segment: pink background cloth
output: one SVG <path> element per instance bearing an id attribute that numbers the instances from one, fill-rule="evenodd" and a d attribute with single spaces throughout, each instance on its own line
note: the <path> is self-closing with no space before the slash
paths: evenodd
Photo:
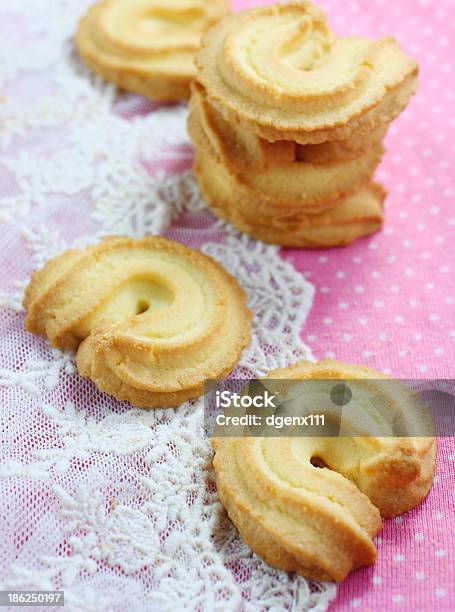
<path id="1" fill-rule="evenodd" d="M 313 251 L 283 250 L 282 256 L 293 264 L 316 288 L 313 306 L 301 335 L 317 358 L 334 357 L 344 361 L 364 364 L 404 378 L 454 378 L 455 346 L 455 260 L 453 253 L 455 238 L 454 179 L 455 131 L 455 62 L 450 46 L 455 37 L 455 2 L 451 0 L 369 0 L 320 0 L 332 27 L 339 34 L 355 33 L 375 37 L 391 34 L 398 39 L 404 50 L 418 58 L 421 68 L 420 90 L 407 110 L 392 126 L 386 140 L 387 152 L 376 176 L 389 190 L 384 231 L 344 249 Z M 398 610 L 406 611 L 425 610 L 449 611 L 455 609 L 454 533 L 455 521 L 454 439 L 440 439 L 436 482 L 427 500 L 417 508 L 398 519 L 387 522 L 377 541 L 379 558 L 374 566 L 354 572 L 339 588 L 331 609 L 342 611 L 356 609 L 363 611 Z M 236 8 L 263 4 L 266 0 L 236 0 Z M 175 164 L 175 172 L 187 168 L 185 163 Z M 13 275 L 18 264 L 15 259 L 9 263 Z M 75 227 L 84 220 L 73 213 Z M 51 223 L 61 224 L 56 214 Z"/>
<path id="2" fill-rule="evenodd" d="M 454 378 L 455 348 L 455 179 L 455 61 L 452 45 L 455 38 L 455 2 L 448 0 L 372 0 L 368 2 L 355 0 L 320 0 L 319 4 L 326 10 L 331 26 L 337 34 L 359 34 L 377 38 L 388 34 L 396 37 L 404 50 L 418 59 L 420 66 L 420 88 L 408 108 L 392 126 L 386 140 L 386 154 L 376 176 L 389 191 L 384 230 L 373 237 L 361 240 L 348 248 L 319 251 L 283 250 L 283 256 L 297 267 L 316 287 L 314 305 L 301 335 L 317 358 L 330 357 L 379 369 L 398 377 L 417 378 Z M 455 520 L 454 439 L 440 440 L 436 482 L 429 497 L 420 507 L 395 520 L 388 521 L 378 540 L 378 560 L 373 567 L 356 571 L 340 587 L 332 608 L 338 610 L 455 610 L 455 557 L 454 552 Z M 237 2 L 240 7 L 256 5 L 260 2 Z"/>

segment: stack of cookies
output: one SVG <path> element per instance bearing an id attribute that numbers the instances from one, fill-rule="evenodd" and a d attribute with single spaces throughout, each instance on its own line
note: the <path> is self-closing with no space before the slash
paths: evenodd
<path id="1" fill-rule="evenodd" d="M 389 124 L 403 111 L 417 86 L 418 64 L 401 51 L 396 41 L 389 37 L 376 41 L 356 36 L 337 39 L 329 29 L 324 12 L 306 0 L 245 11 L 225 18 L 206 35 L 196 61 L 198 73 L 190 102 L 189 131 L 196 151 L 195 172 L 203 194 L 213 212 L 258 239 L 282 245 L 304 247 L 326 247 L 344 245 L 378 230 L 382 226 L 385 191 L 371 180 L 383 153 L 382 143 Z"/>

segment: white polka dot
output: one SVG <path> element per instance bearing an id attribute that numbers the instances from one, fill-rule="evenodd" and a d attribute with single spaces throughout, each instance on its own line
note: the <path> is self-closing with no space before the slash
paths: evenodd
<path id="1" fill-rule="evenodd" d="M 407 248 L 411 246 L 412 244 L 412 242 L 410 240 L 406 239 L 402 241 L 402 245 Z"/>
<path id="2" fill-rule="evenodd" d="M 434 283 L 426 283 L 425 286 L 426 289 L 429 290 L 433 290 L 434 288 Z"/>
<path id="3" fill-rule="evenodd" d="M 428 371 L 428 366 L 424 364 L 423 364 L 419 366 L 419 371 L 422 373 L 424 373 Z"/>
<path id="4" fill-rule="evenodd" d="M 390 291 L 393 293 L 399 293 L 400 291 L 400 286 L 398 285 L 393 285 L 390 287 Z"/>
<path id="5" fill-rule="evenodd" d="M 444 517 L 444 513 L 441 511 L 437 511 L 434 515 L 437 521 L 438 520 L 442 520 Z"/>
<path id="6" fill-rule="evenodd" d="M 351 601 L 351 605 L 353 608 L 357 608 L 360 605 L 361 601 L 360 599 L 356 598 Z"/>
<path id="7" fill-rule="evenodd" d="M 415 575 L 417 580 L 421 581 L 425 579 L 425 572 L 423 571 L 416 571 Z"/>
<path id="8" fill-rule="evenodd" d="M 381 545 L 383 541 L 381 536 L 376 536 L 374 539 L 374 541 L 376 544 L 377 545 Z"/>
<path id="9" fill-rule="evenodd" d="M 361 286 L 356 286 L 355 288 L 355 292 L 359 294 L 365 293 L 364 292 L 364 288 Z"/>
<path id="10" fill-rule="evenodd" d="M 395 263 L 397 260 L 397 256 L 393 255 L 391 255 L 387 257 L 387 262 L 391 264 Z"/>
<path id="11" fill-rule="evenodd" d="M 447 552 L 443 549 L 439 549 L 435 551 L 435 556 L 441 558 L 441 557 L 445 557 L 447 554 Z"/>
<path id="12" fill-rule="evenodd" d="M 331 325 L 333 323 L 333 319 L 329 317 L 327 317 L 323 319 L 323 323 L 326 325 Z"/>
<path id="13" fill-rule="evenodd" d="M 352 339 L 352 335 L 347 333 L 344 333 L 343 336 L 343 340 L 346 342 L 350 342 Z"/>
<path id="14" fill-rule="evenodd" d="M 374 585 L 381 585 L 382 583 L 382 577 L 380 576 L 373 576 L 372 581 Z"/>
<path id="15" fill-rule="evenodd" d="M 398 215 L 400 219 L 406 219 L 408 216 L 408 212 L 406 211 L 400 211 Z"/>
<path id="16" fill-rule="evenodd" d="M 358 320 L 359 324 L 363 325 L 367 325 L 368 323 L 368 318 L 364 316 L 362 316 L 358 318 Z"/>
<path id="17" fill-rule="evenodd" d="M 444 348 L 440 347 L 434 349 L 434 353 L 436 356 L 440 356 L 444 354 Z"/>
<path id="18" fill-rule="evenodd" d="M 446 594 L 446 589 L 442 588 L 438 588 L 437 590 L 436 588 L 435 594 L 437 598 L 444 598 Z"/>
<path id="19" fill-rule="evenodd" d="M 415 332 L 414 337 L 416 341 L 421 341 L 423 339 L 423 335 L 420 333 L 416 333 Z"/>
<path id="20" fill-rule="evenodd" d="M 370 357 L 374 354 L 369 350 L 366 350 L 362 352 L 362 356 L 366 358 Z"/>
<path id="21" fill-rule="evenodd" d="M 420 231 L 424 231 L 426 229 L 426 225 L 423 223 L 418 223 L 416 226 L 417 230 Z"/>
<path id="22" fill-rule="evenodd" d="M 377 308 L 382 308 L 384 306 L 384 302 L 381 300 L 375 300 L 374 302 L 374 306 Z"/>
<path id="23" fill-rule="evenodd" d="M 346 302 L 340 302 L 338 305 L 339 308 L 342 309 L 347 309 L 349 308 L 349 304 Z"/>
<path id="24" fill-rule="evenodd" d="M 404 601 L 404 596 L 400 594 L 395 594 L 397 595 L 393 595 L 392 598 L 393 603 L 400 603 Z"/>
<path id="25" fill-rule="evenodd" d="M 431 215 L 435 215 L 439 213 L 440 212 L 440 208 L 437 206 L 432 206 L 430 209 L 430 213 Z"/>
<path id="26" fill-rule="evenodd" d="M 310 343 L 315 341 L 316 340 L 316 336 L 314 335 L 308 335 L 307 337 L 307 341 L 310 342 Z"/>
<path id="27" fill-rule="evenodd" d="M 417 542 L 425 540 L 424 539 L 424 535 L 421 533 L 416 533 L 415 535 L 415 539 Z"/>
<path id="28" fill-rule="evenodd" d="M 331 359 L 335 358 L 335 353 L 333 351 L 329 351 L 325 353 L 325 357 L 329 359 Z"/>
<path id="29" fill-rule="evenodd" d="M 354 257 L 353 256 L 352 260 L 355 264 L 359 264 L 363 261 L 361 257 L 356 257 L 358 256 Z"/>
<path id="30" fill-rule="evenodd" d="M 419 305 L 419 301 L 415 299 L 411 299 L 410 301 L 409 299 L 409 305 L 410 303 L 411 307 L 417 307 Z"/>
<path id="31" fill-rule="evenodd" d="M 405 559 L 405 555 L 398 553 L 399 554 L 395 554 L 393 558 L 396 563 L 399 563 L 404 561 Z"/>
<path id="32" fill-rule="evenodd" d="M 380 341 L 382 341 L 384 342 L 388 340 L 388 334 L 385 332 L 381 332 L 378 337 Z"/>
<path id="33" fill-rule="evenodd" d="M 391 375 L 392 372 L 390 368 L 388 367 L 382 369 L 383 373 L 387 375 Z"/>
<path id="34" fill-rule="evenodd" d="M 321 287 L 320 289 L 321 293 L 322 293 L 326 294 L 330 292 L 330 289 L 327 287 Z"/>
<path id="35" fill-rule="evenodd" d="M 429 317 L 430 321 L 435 322 L 439 320 L 439 315 L 435 313 L 431 313 Z"/>
<path id="36" fill-rule="evenodd" d="M 376 250 L 378 245 L 374 242 L 370 242 L 369 246 L 367 247 L 372 250 Z"/>
<path id="37" fill-rule="evenodd" d="M 426 252 L 422 252 L 420 256 L 423 259 L 429 259 L 430 257 L 430 253 L 425 251 Z"/>
<path id="38" fill-rule="evenodd" d="M 451 330 L 449 333 L 449 334 L 451 337 L 455 337 L 455 330 Z"/>
<path id="39" fill-rule="evenodd" d="M 397 516 L 396 518 L 395 516 L 394 522 L 397 524 L 401 524 L 405 521 L 404 520 L 402 516 Z"/>
<path id="40" fill-rule="evenodd" d="M 451 297 L 446 297 L 444 301 L 446 302 L 444 303 L 448 305 L 453 305 L 455 303 L 455 299 Z"/>
<path id="41" fill-rule="evenodd" d="M 408 268 L 405 269 L 405 274 L 407 277 L 411 277 L 414 276 L 415 272 L 413 269 L 408 267 Z"/>
<path id="42" fill-rule="evenodd" d="M 378 271 L 374 271 L 371 273 L 371 277 L 374 279 L 378 279 L 382 276 L 381 275 Z"/>
<path id="43" fill-rule="evenodd" d="M 448 266 L 441 266 L 439 269 L 440 272 L 442 273 L 446 273 L 450 272 L 450 267 Z"/>
<path id="44" fill-rule="evenodd" d="M 324 263 L 328 262 L 328 259 L 330 259 L 326 256 L 320 256 L 318 260 L 320 263 Z"/>
<path id="45" fill-rule="evenodd" d="M 394 317 L 394 321 L 399 324 L 403 323 L 404 319 L 405 318 L 401 315 L 397 315 Z"/>
<path id="46" fill-rule="evenodd" d="M 346 273 L 342 271 L 338 271 L 336 274 L 336 276 L 338 279 L 342 279 L 346 278 Z"/>

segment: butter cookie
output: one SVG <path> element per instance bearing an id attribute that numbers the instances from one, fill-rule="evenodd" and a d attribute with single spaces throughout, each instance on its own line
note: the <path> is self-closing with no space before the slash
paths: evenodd
<path id="1" fill-rule="evenodd" d="M 120 400 L 127 400 L 137 406 L 148 408 L 174 406 L 202 394 L 205 379 L 219 379 L 233 370 L 250 338 L 251 315 L 246 305 L 245 295 L 235 279 L 210 257 L 175 242 L 157 236 L 136 240 L 119 237 L 105 238 L 99 245 L 82 250 L 71 250 L 50 261 L 41 269 L 34 273 L 25 293 L 24 304 L 27 311 L 26 327 L 31 333 L 46 336 L 56 348 L 77 350 L 77 368 L 82 376 L 91 378 L 100 389 Z"/>
<path id="2" fill-rule="evenodd" d="M 263 194 L 277 206 L 296 208 L 303 212 L 314 212 L 333 207 L 339 198 L 355 191 L 370 180 L 381 159 L 383 152 L 382 144 L 383 130 L 369 138 L 369 142 L 355 155 L 353 151 L 362 145 L 358 142 L 337 147 L 335 143 L 305 147 L 290 141 L 270 143 L 243 129 L 241 124 L 229 124 L 214 107 L 209 105 L 203 89 L 195 86 L 190 103 L 190 113 L 188 123 L 189 134 L 197 151 L 203 151 L 214 157 L 233 175 L 233 179 L 255 192 Z M 352 152 L 345 157 L 339 156 L 340 150 Z M 305 149 L 313 149 L 306 157 Z"/>
<path id="3" fill-rule="evenodd" d="M 206 89 L 209 100 L 230 123 L 241 121 L 252 131 L 269 141 L 291 140 L 301 144 L 316 144 L 331 140 L 345 140 L 356 134 L 366 133 L 389 123 L 403 111 L 417 86 L 418 65 L 416 61 L 402 52 L 397 42 L 390 36 L 374 41 L 358 36 L 341 38 L 334 36 L 328 26 L 323 11 L 307 0 L 302 0 L 248 10 L 225 18 L 205 35 L 202 48 L 195 59 L 198 69 L 197 81 Z"/>
<path id="4" fill-rule="evenodd" d="M 383 221 L 383 204 L 385 193 L 381 186 L 375 183 L 369 183 L 353 193 L 326 204 L 327 210 L 311 214 L 299 208 L 298 202 L 287 203 L 264 192 L 258 192 L 242 183 L 219 162 L 206 151 L 200 153 L 196 151 L 194 170 L 202 194 L 213 212 L 218 216 L 259 240 L 290 247 L 315 248 L 345 246 L 359 238 L 372 234 L 381 228 Z"/>
<path id="5" fill-rule="evenodd" d="M 77 44 L 82 58 L 93 71 L 124 89 L 160 101 L 173 101 L 188 97 L 190 83 L 195 75 L 194 57 L 200 46 L 202 35 L 215 23 L 228 12 L 228 0 L 105 0 L 91 7 L 80 23 L 77 34 Z"/>
<path id="6" fill-rule="evenodd" d="M 219 496 L 231 519 L 248 545 L 270 565 L 286 571 L 294 571 L 312 579 L 342 581 L 352 569 L 375 562 L 376 550 L 372 538 L 382 527 L 381 517 L 392 517 L 413 508 L 427 495 L 432 483 L 435 464 L 435 441 L 433 437 L 422 437 L 417 400 L 410 390 L 392 379 L 384 386 L 385 375 L 366 368 L 328 360 L 320 363 L 300 362 L 288 368 L 269 373 L 269 379 L 298 380 L 339 379 L 364 387 L 383 402 L 381 412 L 376 402 L 358 401 L 347 413 L 344 437 L 214 437 L 212 443 L 215 450 L 214 465 Z M 389 425 L 397 420 L 404 422 L 411 437 L 390 437 Z M 370 426 L 374 435 L 367 435 Z"/>

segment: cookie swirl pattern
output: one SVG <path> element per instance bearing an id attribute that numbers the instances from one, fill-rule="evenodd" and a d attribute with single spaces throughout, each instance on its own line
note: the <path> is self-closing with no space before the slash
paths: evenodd
<path id="1" fill-rule="evenodd" d="M 435 462 L 435 439 L 421 436 L 426 430 L 416 416 L 414 396 L 400 384 L 390 381 L 390 387 L 379 384 L 384 375 L 362 367 L 346 365 L 333 361 L 325 361 L 318 364 L 300 362 L 289 368 L 270 372 L 269 379 L 321 379 L 364 380 L 373 391 L 378 380 L 378 396 L 382 396 L 391 422 L 402 420 L 409 429 L 410 437 L 392 437 L 383 412 L 378 411 L 373 403 L 369 406 L 359 403 L 347 416 L 345 434 L 352 437 L 327 438 L 321 437 L 257 437 L 213 438 L 212 443 L 215 450 L 214 466 L 219 494 L 223 504 L 246 542 L 272 566 L 288 571 L 295 571 L 310 578 L 342 581 L 352 569 L 375 562 L 376 551 L 372 538 L 381 528 L 381 516 L 390 517 L 403 513 L 418 504 L 426 495 L 431 487 Z"/>
<path id="2" fill-rule="evenodd" d="M 301 144 L 315 144 L 331 140 L 344 140 L 355 134 L 372 130 L 390 122 L 403 110 L 417 86 L 418 64 L 401 51 L 397 42 L 389 36 L 375 42 L 357 35 L 339 39 L 329 31 L 324 13 L 310 2 L 304 0 L 247 11 L 223 20 L 204 37 L 203 46 L 196 60 L 199 69 L 198 80 L 206 89 L 211 103 L 231 121 L 242 121 L 255 132 L 270 141 L 293 140 Z"/>
<path id="3" fill-rule="evenodd" d="M 228 11 L 228 0 L 105 0 L 90 8 L 80 23 L 77 35 L 77 43 L 82 57 L 91 69 L 125 89 L 156 100 L 175 100 L 188 97 L 190 82 L 195 75 L 194 56 L 199 49 L 202 35 Z"/>
<path id="4" fill-rule="evenodd" d="M 251 315 L 245 304 L 245 295 L 235 279 L 211 258 L 178 243 L 161 238 L 154 237 L 135 241 L 127 238 L 110 238 L 83 251 L 69 251 L 47 263 L 44 268 L 34 273 L 25 295 L 24 304 L 27 310 L 26 327 L 30 332 L 45 336 L 59 349 L 77 349 L 77 366 L 81 375 L 91 378 L 99 388 L 120 400 L 127 400 L 136 405 L 148 408 L 174 406 L 202 394 L 205 379 L 223 377 L 233 369 L 250 337 Z"/>

